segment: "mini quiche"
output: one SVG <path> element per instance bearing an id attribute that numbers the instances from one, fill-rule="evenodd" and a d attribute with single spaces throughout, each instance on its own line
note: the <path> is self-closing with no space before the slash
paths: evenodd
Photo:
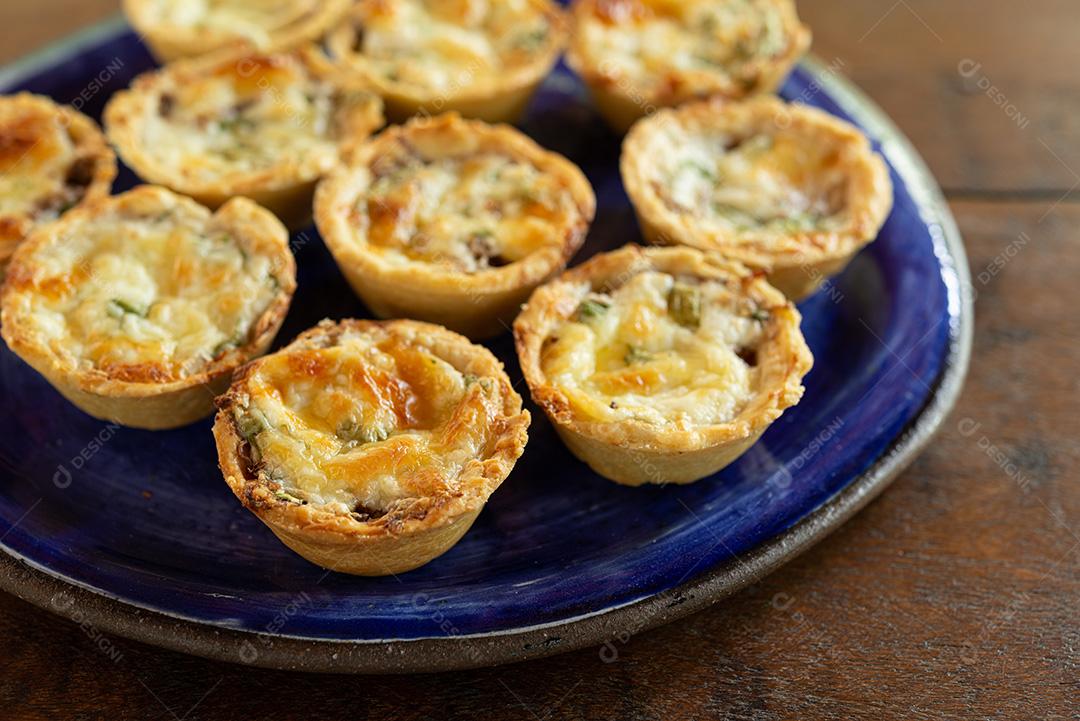
<path id="1" fill-rule="evenodd" d="M 600 475 L 624 485 L 690 483 L 717 472 L 752 446 L 771 423 L 802 398 L 801 378 L 811 369 L 812 357 L 800 331 L 800 316 L 796 308 L 758 274 L 736 262 L 688 248 L 626 248 L 598 256 L 537 290 L 515 323 L 514 333 L 521 366 L 536 403 L 541 406 L 570 450 Z"/>
<path id="2" fill-rule="evenodd" d="M 283 225 L 270 213 L 246 199 L 233 199 L 214 214 L 195 202 L 160 188 L 142 186 L 121 195 L 97 200 L 69 212 L 57 222 L 38 229 L 16 250 L 0 300 L 0 331 L 9 348 L 39 372 L 70 401 L 92 416 L 139 428 L 160 429 L 184 426 L 213 412 L 213 397 L 227 387 L 234 369 L 268 349 L 286 314 L 295 288 L 295 267 Z"/>
<path id="3" fill-rule="evenodd" d="M 372 83 L 385 100 L 390 118 L 400 122 L 413 115 L 456 111 L 465 116 L 495 122 L 515 122 L 521 115 L 537 87 L 555 64 L 565 44 L 566 24 L 561 10 L 548 0 L 359 0 L 349 19 L 326 39 L 329 50 L 340 62 Z"/>
<path id="4" fill-rule="evenodd" d="M 392 127 L 354 153 L 345 167 L 328 177 L 318 188 L 315 204 L 316 224 L 354 291 L 380 317 L 410 317 L 441 324 L 476 339 L 504 332 L 533 288 L 560 272 L 583 242 L 595 211 L 595 196 L 581 170 L 563 157 L 546 151 L 512 127 L 465 120 L 454 113 L 430 119 L 417 118 L 404 126 Z"/>
<path id="5" fill-rule="evenodd" d="M 70 108 L 60 106 L 47 98 L 26 93 L 0 98 L 0 279 L 16 247 L 37 225 L 55 220 L 68 209 L 108 194 L 117 170 L 115 157 L 98 127 L 91 119 Z"/>
<path id="6" fill-rule="evenodd" d="M 346 83 L 321 52 L 307 45 L 286 53 L 217 55 L 178 62 L 136 78 L 131 89 L 115 94 L 105 110 L 106 131 L 124 161 L 143 179 L 188 195 L 214 209 L 234 196 L 246 196 L 278 215 L 287 226 L 296 228 L 310 221 L 312 194 L 317 181 L 340 163 L 341 154 L 350 144 L 360 142 L 384 123 L 380 99 L 351 80 Z"/>
<path id="7" fill-rule="evenodd" d="M 858 129 L 821 111 L 770 97 L 741 102 L 703 101 L 660 112 L 636 125 L 624 142 L 621 165 L 624 184 L 637 213 L 644 236 L 652 243 L 689 245 L 721 253 L 768 272 L 769 281 L 796 302 L 813 293 L 824 280 L 842 270 L 862 247 L 874 240 L 893 206 L 892 184 L 885 164 Z"/>
<path id="8" fill-rule="evenodd" d="M 324 321 L 278 352 L 244 367 L 227 393 L 220 398 L 214 430 L 222 472 L 233 493 L 290 548 L 313 563 L 334 571 L 369 576 L 395 574 L 419 567 L 450 549 L 468 530 L 491 495 L 505 479 L 524 450 L 530 418 L 498 360 L 490 352 L 441 327 L 413 321 Z"/>
<path id="9" fill-rule="evenodd" d="M 349 10 L 352 0 L 123 0 L 123 9 L 128 19 L 159 60 L 165 62 L 244 44 L 255 49 L 268 50 L 288 47 L 307 41 L 316 41 L 332 26 L 337 24 Z"/>
<path id="10" fill-rule="evenodd" d="M 589 87 L 599 110 L 617 132 L 625 132 L 635 120 L 661 107 L 677 105 L 689 99 L 714 96 L 736 99 L 775 91 L 810 45 L 811 33 L 799 20 L 793 0 L 577 0 L 572 11 L 573 31 L 567 60 Z"/>

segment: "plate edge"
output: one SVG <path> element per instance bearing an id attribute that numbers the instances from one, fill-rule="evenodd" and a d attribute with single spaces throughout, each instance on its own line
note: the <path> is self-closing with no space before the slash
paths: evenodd
<path id="1" fill-rule="evenodd" d="M 816 57 L 809 56 L 801 63 L 822 90 L 869 130 L 910 191 L 928 226 L 940 230 L 934 240 L 950 302 L 949 349 L 934 391 L 916 417 L 867 471 L 783 534 L 668 591 L 603 611 L 532 627 L 492 633 L 399 640 L 354 641 L 274 635 L 212 626 L 195 620 L 133 605 L 98 591 L 66 583 L 6 551 L 0 554 L 0 588 L 24 600 L 78 623 L 89 623 L 99 630 L 155 646 L 212 659 L 276 669 L 345 673 L 389 673 L 450 671 L 524 661 L 611 642 L 628 635 L 636 635 L 699 611 L 754 583 L 815 545 L 874 499 L 921 453 L 954 407 L 962 389 L 970 361 L 974 320 L 969 266 L 959 230 L 939 186 L 921 156 L 888 116 L 849 80 L 841 76 Z M 51 44 L 0 70 L 0 86 L 7 86 L 128 28 L 122 17 L 116 16 Z"/>

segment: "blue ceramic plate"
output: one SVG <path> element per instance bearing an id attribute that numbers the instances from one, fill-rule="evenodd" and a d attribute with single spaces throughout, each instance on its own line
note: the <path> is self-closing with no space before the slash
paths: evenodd
<path id="1" fill-rule="evenodd" d="M 967 366 L 972 312 L 962 292 L 969 277 L 961 243 L 936 186 L 911 148 L 879 111 L 842 80 L 811 60 L 794 73 L 783 94 L 858 123 L 873 137 L 892 165 L 896 207 L 878 239 L 832 284 L 802 305 L 805 334 L 816 358 L 805 396 L 741 460 L 718 475 L 688 487 L 626 489 L 597 477 L 562 446 L 541 412 L 535 412 L 526 454 L 462 542 L 428 566 L 395 578 L 367 579 L 327 573 L 290 552 L 234 498 L 220 477 L 209 421 L 178 431 L 152 433 L 115 427 L 80 413 L 6 348 L 0 351 L 0 585 L 12 593 L 107 632 L 206 656 L 272 667 L 371 672 L 433 670 L 501 663 L 619 639 L 713 603 L 801 552 L 868 502 L 920 451 L 955 400 Z M 587 172 L 600 200 L 597 222 L 576 261 L 640 238 L 618 175 L 619 140 L 598 121 L 577 81 L 562 67 L 547 81 L 522 127 L 540 143 L 570 157 Z M 122 23 L 112 21 L 0 73 L 0 90 L 39 92 L 98 116 L 108 96 L 153 64 L 142 44 Z M 313 229 L 295 239 L 300 286 L 279 344 L 323 318 L 366 317 Z M 524 390 L 509 336 L 489 343 Z M 121 173 L 118 191 L 136 182 L 130 172 Z"/>

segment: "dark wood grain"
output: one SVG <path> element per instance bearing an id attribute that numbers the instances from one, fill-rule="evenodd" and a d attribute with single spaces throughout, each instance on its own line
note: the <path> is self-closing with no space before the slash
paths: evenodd
<path id="1" fill-rule="evenodd" d="M 163 652 L 81 628 L 8 596 L 0 596 L 0 632 L 7 646 L 0 662 L 0 716 L 18 709 L 20 718 L 394 718 L 835 719 L 1080 719 L 1080 413 L 1080 316 L 1076 311 L 1080 266 L 1080 208 L 1069 193 L 1078 180 L 1069 167 L 1080 167 L 1079 4 L 1066 0 L 1037 0 L 1021 5 L 1003 0 L 817 0 L 803 3 L 803 13 L 816 29 L 818 54 L 834 60 L 887 109 L 925 154 L 947 190 L 967 243 L 978 295 L 974 363 L 963 401 L 934 445 L 875 503 L 806 555 L 725 603 L 673 625 L 613 644 L 618 658 L 606 664 L 597 648 L 517 666 L 440 676 L 387 678 L 317 677 L 258 671 Z M 1 54 L 11 56 L 111 10 L 110 2 L 40 0 L 0 7 Z M 979 77 L 991 78 L 1028 121 L 1023 128 L 979 88 Z M 983 65 L 976 74 L 964 78 L 958 64 L 967 58 Z"/>

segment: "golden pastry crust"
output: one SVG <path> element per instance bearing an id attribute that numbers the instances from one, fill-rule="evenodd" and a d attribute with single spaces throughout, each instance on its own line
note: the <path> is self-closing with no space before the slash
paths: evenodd
<path id="1" fill-rule="evenodd" d="M 195 0 L 123 0 L 123 10 L 129 21 L 162 63 L 244 45 L 263 51 L 272 51 L 319 39 L 329 28 L 337 24 L 349 10 L 352 0 L 279 0 L 270 5 L 244 0 L 215 1 L 212 8 Z"/>
<path id="2" fill-rule="evenodd" d="M 348 19 L 327 37 L 327 46 L 342 65 L 369 81 L 385 100 L 389 117 L 400 123 L 417 114 L 427 115 L 453 111 L 490 122 L 515 122 L 521 117 L 532 95 L 556 63 L 565 45 L 567 30 L 562 10 L 548 0 L 395 0 L 359 0 Z"/>
<path id="3" fill-rule="evenodd" d="M 61 106 L 46 97 L 25 93 L 0 98 L 0 280 L 15 249 L 37 225 L 54 220 L 69 209 L 107 195 L 117 171 L 116 158 L 97 125 L 91 119 L 69 107 Z"/>
<path id="4" fill-rule="evenodd" d="M 796 302 L 813 293 L 825 279 L 841 271 L 861 248 L 875 239 L 890 212 L 893 200 L 892 185 L 885 163 L 856 127 L 816 109 L 771 98 L 759 98 L 744 102 L 703 101 L 660 112 L 636 125 L 625 139 L 620 170 L 646 240 L 660 244 L 683 244 L 717 252 L 768 272 L 770 282 Z"/>
<path id="5" fill-rule="evenodd" d="M 624 485 L 690 483 L 717 472 L 744 453 L 785 410 L 799 402 L 804 390 L 800 380 L 812 367 L 812 357 L 799 328 L 801 318 L 795 307 L 759 275 L 738 263 L 690 248 L 625 248 L 597 256 L 536 291 L 513 326 L 519 361 L 535 402 L 541 406 L 570 450 L 599 474 Z"/>
<path id="6" fill-rule="evenodd" d="M 45 377 L 59 392 L 88 414 L 132 427 L 162 429 L 187 425 L 213 412 L 213 397 L 225 389 L 235 368 L 267 350 L 285 318 L 295 287 L 295 266 L 285 229 L 273 215 L 244 198 L 233 199 L 214 214 L 193 201 L 161 188 L 142 186 L 118 196 L 98 199 L 66 214 L 59 221 L 36 230 L 16 251 L 0 299 L 0 331 L 9 348 Z"/>
<path id="7" fill-rule="evenodd" d="M 311 219 L 311 200 L 316 181 L 339 165 L 342 153 L 384 124 L 381 101 L 359 81 L 343 77 L 314 46 L 306 46 L 282 54 L 225 53 L 177 62 L 137 78 L 130 89 L 114 94 L 105 110 L 106 132 L 125 162 L 144 180 L 169 187 L 214 209 L 235 196 L 246 196 L 278 215 L 293 230 L 304 225 Z"/>
<path id="8" fill-rule="evenodd" d="M 323 321 L 277 353 L 252 362 L 239 373 L 229 391 L 219 399 L 214 431 L 223 476 L 237 498 L 289 547 L 313 563 L 335 571 L 368 576 L 395 574 L 419 567 L 451 548 L 464 534 L 524 451 L 530 418 L 498 360 L 489 351 L 444 328 L 420 322 L 347 320 L 339 322 Z"/>
<path id="9" fill-rule="evenodd" d="M 392 127 L 353 153 L 346 165 L 319 185 L 315 201 L 316 223 L 325 242 L 356 293 L 379 317 L 412 317 L 444 325 L 475 339 L 502 333 L 533 289 L 562 270 L 583 242 L 595 212 L 595 198 L 586 177 L 569 161 L 540 147 L 512 127 L 464 120 L 454 113 L 430 119 L 416 119 L 405 125 Z"/>
<path id="10" fill-rule="evenodd" d="M 573 27 L 567 61 L 589 86 L 599 111 L 616 131 L 625 132 L 636 120 L 662 107 L 674 106 L 691 99 L 712 96 L 736 99 L 775 91 L 810 46 L 811 32 L 799 20 L 793 0 L 575 0 L 571 14 Z"/>

